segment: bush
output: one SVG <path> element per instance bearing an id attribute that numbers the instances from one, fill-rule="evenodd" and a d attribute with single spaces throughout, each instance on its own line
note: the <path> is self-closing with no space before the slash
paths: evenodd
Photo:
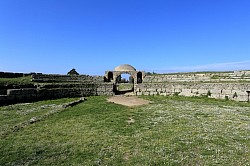
<path id="1" fill-rule="evenodd" d="M 173 96 L 179 96 L 180 92 L 175 92 Z"/>

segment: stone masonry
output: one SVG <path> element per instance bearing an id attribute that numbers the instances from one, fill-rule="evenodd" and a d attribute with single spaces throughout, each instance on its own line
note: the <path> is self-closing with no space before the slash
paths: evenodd
<path id="1" fill-rule="evenodd" d="M 82 97 L 86 96 L 105 95 L 113 95 L 113 84 L 108 82 L 103 82 L 103 77 L 99 76 L 95 76 L 81 75 L 77 76 L 57 75 L 53 75 L 33 74 L 31 79 L 34 84 L 16 85 L 0 85 L 0 105 L 2 105 L 20 102 L 26 102 L 42 100 L 61 98 L 68 97 Z"/>
<path id="2" fill-rule="evenodd" d="M 233 72 L 221 72 L 187 73 L 161 74 L 162 75 L 146 75 L 142 83 L 137 85 L 134 93 L 137 95 L 171 95 L 194 96 L 206 96 L 212 98 L 222 99 L 226 99 L 238 101 L 249 101 L 250 81 L 250 71 L 237 71 Z"/>
<path id="3" fill-rule="evenodd" d="M 250 93 L 250 71 L 212 72 L 184 73 L 160 74 L 147 74 L 143 71 L 137 71 L 132 65 L 124 64 L 126 65 L 121 65 L 115 68 L 115 70 L 107 71 L 104 76 L 96 76 L 82 75 L 76 76 L 35 73 L 26 74 L 22 73 L 12 73 L 0 72 L 1 78 L 13 78 L 27 76 L 32 76 L 32 81 L 30 84 L 20 85 L 0 85 L 0 105 L 19 102 L 35 101 L 40 100 L 68 97 L 77 97 L 99 95 L 114 95 L 117 85 L 117 77 L 125 73 L 132 75 L 134 82 L 133 91 L 134 95 L 161 95 L 165 96 L 170 95 L 193 96 L 206 96 L 212 98 L 241 101 L 249 101 Z"/>

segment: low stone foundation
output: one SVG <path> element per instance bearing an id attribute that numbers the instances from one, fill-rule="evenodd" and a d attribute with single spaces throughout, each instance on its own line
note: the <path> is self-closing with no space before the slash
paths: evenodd
<path id="1" fill-rule="evenodd" d="M 136 85 L 135 92 L 136 95 L 165 95 L 163 96 L 171 95 L 192 96 L 206 96 L 211 98 L 224 99 L 239 101 L 249 101 L 249 96 L 247 91 L 249 91 L 250 89 L 250 84 L 248 83 L 143 83 L 145 84 L 140 84 Z"/>
<path id="2" fill-rule="evenodd" d="M 0 95 L 0 105 L 4 105 L 13 103 L 24 102 L 38 101 L 39 100 L 53 99 L 69 97 L 81 97 L 86 96 L 107 95 L 113 95 L 113 84 L 111 83 L 100 83 L 96 84 L 92 83 L 92 84 L 85 83 L 79 84 L 81 83 L 77 84 L 53 84 L 39 85 L 38 84 L 36 88 L 25 88 L 11 89 L 7 89 L 7 94 L 5 95 Z"/>

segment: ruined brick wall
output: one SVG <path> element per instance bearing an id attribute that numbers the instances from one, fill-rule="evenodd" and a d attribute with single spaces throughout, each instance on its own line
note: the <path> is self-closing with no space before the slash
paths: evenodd
<path id="1" fill-rule="evenodd" d="M 0 78 L 16 78 L 20 77 L 27 76 L 34 74 L 35 73 L 20 73 L 6 72 L 0 72 Z"/>
<path id="2" fill-rule="evenodd" d="M 32 77 L 32 81 L 35 82 L 103 82 L 104 80 L 105 79 L 101 76 L 97 76 L 83 75 L 72 76 L 68 75 L 64 75 L 48 74 L 33 74 Z"/>
<path id="3" fill-rule="evenodd" d="M 237 71 L 233 72 L 214 72 L 192 73 L 177 73 L 173 74 L 151 75 L 147 75 L 144 79 L 142 84 L 135 85 L 135 91 L 134 91 L 136 95 L 171 95 L 194 96 L 207 96 L 212 98 L 225 99 L 240 101 L 249 101 L 249 95 L 247 91 L 250 91 L 250 71 Z"/>
<path id="4" fill-rule="evenodd" d="M 238 101 L 248 101 L 249 97 L 247 91 L 250 91 L 250 82 L 222 82 L 224 83 L 217 82 L 219 83 L 213 82 L 196 82 L 192 81 L 188 82 L 182 82 L 178 81 L 180 82 L 164 82 L 148 83 L 144 83 L 136 85 L 135 90 L 135 94 L 138 95 L 165 95 L 163 96 L 172 95 L 193 96 L 207 96 L 213 98 L 222 99 L 226 99 Z"/>
<path id="5" fill-rule="evenodd" d="M 221 72 L 193 73 L 178 73 L 172 74 L 152 75 L 148 75 L 144 78 L 143 83 L 152 83 L 171 82 L 225 82 L 246 81 L 250 81 L 250 71 L 236 71 L 234 72 Z"/>
<path id="6" fill-rule="evenodd" d="M 36 85 L 36 87 L 29 88 L 27 87 L 21 87 L 14 89 L 6 89 L 6 94 L 0 94 L 0 105 L 8 104 L 12 103 L 25 102 L 36 101 L 41 100 L 52 99 L 68 97 L 80 97 L 85 96 L 106 95 L 113 95 L 113 84 L 109 83 L 89 83 L 67 84 L 63 84 L 58 83 L 54 84 L 44 84 Z"/>
<path id="7" fill-rule="evenodd" d="M 94 95 L 113 95 L 113 83 L 104 83 L 104 76 L 99 76 L 79 75 L 77 76 L 61 75 L 32 73 L 32 82 L 29 84 L 20 85 L 20 84 L 15 85 L 13 84 L 4 84 L 0 85 L 0 105 L 9 104 L 9 103 L 26 102 L 41 100 L 69 97 L 96 96 Z M 2 73 L 2 78 L 14 78 L 26 76 L 24 73 Z"/>
<path id="8" fill-rule="evenodd" d="M 204 73 L 190 73 L 158 75 L 146 75 L 142 83 L 136 84 L 134 86 L 134 93 L 137 95 L 172 95 L 195 96 L 207 96 L 212 98 L 229 99 L 239 101 L 249 101 L 249 95 L 246 91 L 250 91 L 250 71 L 236 71 L 238 72 Z M 101 95 L 114 95 L 114 83 L 104 82 L 104 81 L 102 76 L 97 76 L 81 75 L 77 76 L 59 75 L 47 75 L 34 73 L 32 77 L 34 84 L 26 85 L 0 85 L 0 105 L 11 103 L 32 101 L 68 97 L 75 97 Z"/>

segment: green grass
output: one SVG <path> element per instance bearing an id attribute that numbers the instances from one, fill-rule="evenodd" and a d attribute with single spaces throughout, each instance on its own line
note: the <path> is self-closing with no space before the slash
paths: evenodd
<path id="1" fill-rule="evenodd" d="M 117 86 L 117 90 L 121 90 L 119 91 L 124 90 L 130 90 L 134 88 L 134 84 L 132 83 L 119 83 Z"/>
<path id="2" fill-rule="evenodd" d="M 33 82 L 31 80 L 31 76 L 24 76 L 26 77 L 11 78 L 0 78 L 0 85 L 12 85 L 12 84 L 16 85 L 20 85 L 33 84 Z"/>
<path id="3" fill-rule="evenodd" d="M 172 97 L 154 96 L 144 96 L 143 98 L 153 101 L 153 103 L 148 105 L 130 108 L 112 103 L 107 103 L 105 97 L 100 96 L 98 97 L 89 97 L 87 101 L 58 113 L 43 120 L 28 126 L 18 132 L 14 132 L 0 139 L 0 165 L 245 165 L 250 164 L 250 128 L 249 124 L 250 118 L 250 107 L 249 103 L 243 103 L 217 100 L 205 98 L 187 98 L 179 96 Z M 43 102 L 34 103 L 34 107 L 39 107 L 45 104 Z M 4 123 L 11 123 L 11 117 L 8 117 Z M 57 100 L 58 104 L 65 101 Z M 54 101 L 47 101 L 47 105 Z M 2 113 L 4 107 L 0 107 Z"/>
<path id="4" fill-rule="evenodd" d="M 63 98 L 65 99 L 50 100 L 46 101 L 42 101 L 34 103 L 27 103 L 19 104 L 4 106 L 0 107 L 0 136 L 6 135 L 10 132 L 12 132 L 15 128 L 23 123 L 28 121 L 32 118 L 34 117 L 38 117 L 51 112 L 51 111 L 58 110 L 62 108 L 61 105 L 64 103 L 70 102 L 77 99 L 73 98 Z"/>

